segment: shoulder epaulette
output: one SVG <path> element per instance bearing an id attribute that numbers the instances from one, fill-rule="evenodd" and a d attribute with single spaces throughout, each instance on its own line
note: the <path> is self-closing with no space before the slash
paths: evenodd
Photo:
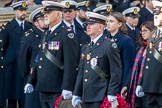
<path id="1" fill-rule="evenodd" d="M 33 31 L 34 30 L 30 29 L 26 32 L 25 31 L 25 36 L 29 36 Z"/>
<path id="2" fill-rule="evenodd" d="M 6 26 L 8 23 L 8 22 L 4 23 L 3 23 L 0 28 L 2 29 L 0 30 L 4 30 Z"/>

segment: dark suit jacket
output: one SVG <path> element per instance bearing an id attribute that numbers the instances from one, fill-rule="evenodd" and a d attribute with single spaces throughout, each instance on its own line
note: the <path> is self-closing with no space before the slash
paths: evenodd
<path id="1" fill-rule="evenodd" d="M 129 77 L 129 74 L 131 74 L 134 61 L 136 52 L 135 46 L 133 40 L 128 36 L 127 36 L 120 32 L 119 32 L 112 37 L 113 39 L 117 44 L 120 51 L 120 55 L 122 63 L 122 76 L 121 85 L 122 87 L 126 85 L 127 78 Z"/>
<path id="2" fill-rule="evenodd" d="M 6 97 L 13 98 L 20 98 L 22 94 L 22 83 L 23 83 L 19 72 L 18 69 L 18 58 L 20 45 L 20 41 L 24 33 L 31 28 L 31 24 L 25 21 L 24 26 L 24 31 L 19 25 L 15 18 L 12 21 L 7 24 L 3 33 L 4 51 L 4 59 L 5 73 L 6 93 Z"/>
<path id="3" fill-rule="evenodd" d="M 41 50 L 38 55 L 39 55 L 38 59 L 37 68 L 37 79 L 36 90 L 40 91 L 41 92 L 59 92 L 59 93 L 63 90 L 61 89 L 73 91 L 74 85 L 74 83 L 76 79 L 77 58 L 77 53 L 78 51 L 77 46 L 77 42 L 75 38 L 74 33 L 69 29 L 65 29 L 61 23 L 54 31 L 50 34 L 45 35 L 45 42 L 43 42 L 42 46 L 45 45 L 45 48 L 42 47 Z M 65 69 L 60 69 L 57 65 L 53 63 L 45 56 L 44 49 L 46 49 L 55 57 L 61 62 L 64 68 Z"/>
<path id="4" fill-rule="evenodd" d="M 146 21 L 153 21 L 154 16 L 151 12 L 146 9 L 146 7 L 142 7 L 144 8 L 141 8 L 139 14 L 140 14 L 139 21 L 139 22 L 138 26 L 139 24 L 139 28 L 141 24 Z"/>
<path id="5" fill-rule="evenodd" d="M 0 63 L 0 107 L 4 107 L 5 105 L 5 94 L 4 96 L 5 90 L 5 78 L 4 80 L 5 76 L 4 68 L 3 59 L 3 50 L 0 50 L 0 60 L 1 58 Z M 0 32 L 0 49 L 3 49 L 3 42 L 2 38 L 3 32 L 2 34 L 3 30 L 1 27 Z"/>
<path id="6" fill-rule="evenodd" d="M 18 58 L 19 66 L 19 70 L 23 78 L 27 77 L 30 71 L 30 68 L 34 67 L 34 61 L 39 51 L 39 47 L 38 47 L 40 43 L 43 32 L 35 27 L 34 25 L 31 30 L 30 28 L 29 32 L 28 30 L 27 32 L 21 40 L 21 44 L 19 54 L 19 60 Z"/>
<path id="7" fill-rule="evenodd" d="M 79 71 L 76 82 L 75 86 L 74 95 L 81 96 L 83 102 L 94 102 L 101 101 L 108 95 L 115 95 L 120 92 L 120 87 L 122 71 L 120 56 L 119 51 L 116 44 L 111 42 L 109 39 L 105 39 L 106 37 L 107 36 L 103 36 L 97 41 L 98 42 L 91 47 L 90 44 L 86 45 L 83 48 L 82 58 L 79 65 Z M 109 76 L 106 80 L 105 80 L 98 76 L 98 75 L 91 67 L 91 66 L 94 62 L 105 74 Z M 94 60 L 95 58 L 96 60 L 96 61 Z"/>
<path id="8" fill-rule="evenodd" d="M 162 39 L 161 34 L 162 36 L 162 32 L 160 35 L 154 35 L 156 36 L 156 39 L 153 38 L 154 32 L 153 34 L 150 38 L 150 42 L 148 42 L 153 44 L 153 48 L 150 48 L 149 45 L 147 49 L 145 63 L 143 71 L 143 84 L 142 84 L 144 92 L 149 93 L 162 93 L 162 80 L 161 82 L 162 74 L 162 62 L 158 62 L 160 61 L 156 58 L 157 54 L 154 50 L 156 50 L 157 51 L 159 55 L 158 58 L 161 58 L 162 56 L 162 52 L 158 50 L 158 49 L 162 47 L 161 45 Z M 156 34 L 156 30 L 154 31 L 155 33 Z"/>

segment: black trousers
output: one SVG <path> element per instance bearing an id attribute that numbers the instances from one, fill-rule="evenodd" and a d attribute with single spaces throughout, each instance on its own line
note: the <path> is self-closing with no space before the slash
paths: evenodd
<path id="1" fill-rule="evenodd" d="M 102 101 L 97 101 L 99 102 L 83 102 L 82 104 L 82 108 L 100 108 L 100 106 L 102 103 Z"/>
<path id="2" fill-rule="evenodd" d="M 62 93 L 51 93 L 45 92 L 41 92 L 39 93 L 41 106 L 43 108 L 54 108 L 54 104 L 56 100 L 61 94 Z"/>
<path id="3" fill-rule="evenodd" d="M 36 91 L 31 92 L 33 93 L 26 94 L 25 99 L 25 107 L 23 108 L 41 108 L 40 102 L 39 93 Z"/>
<path id="4" fill-rule="evenodd" d="M 162 94 L 158 93 L 145 93 L 146 99 L 146 108 L 162 108 Z"/>
<path id="5" fill-rule="evenodd" d="M 146 97 L 145 96 L 143 97 L 136 97 L 135 102 L 135 108 L 146 108 Z"/>

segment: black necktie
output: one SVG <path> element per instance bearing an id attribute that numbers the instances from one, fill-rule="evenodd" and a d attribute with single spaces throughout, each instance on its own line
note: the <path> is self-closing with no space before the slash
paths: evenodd
<path id="1" fill-rule="evenodd" d="M 20 26 L 22 31 L 24 30 L 24 24 L 22 22 Z"/>
<path id="2" fill-rule="evenodd" d="M 82 24 L 84 30 L 86 31 L 87 24 L 85 23 Z"/>
<path id="3" fill-rule="evenodd" d="M 93 40 L 92 42 L 91 40 L 91 46 L 95 45 L 94 44 Z"/>
<path id="4" fill-rule="evenodd" d="M 75 33 L 74 30 L 74 26 L 72 25 L 70 26 L 73 32 Z"/>

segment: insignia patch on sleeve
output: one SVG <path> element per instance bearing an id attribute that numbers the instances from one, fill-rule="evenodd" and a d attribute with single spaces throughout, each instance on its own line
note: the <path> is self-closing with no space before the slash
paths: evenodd
<path id="1" fill-rule="evenodd" d="M 117 44 L 116 43 L 112 43 L 112 47 L 115 48 L 117 48 Z"/>
<path id="2" fill-rule="evenodd" d="M 74 33 L 69 33 L 68 36 L 69 38 L 73 39 L 74 37 Z"/>

